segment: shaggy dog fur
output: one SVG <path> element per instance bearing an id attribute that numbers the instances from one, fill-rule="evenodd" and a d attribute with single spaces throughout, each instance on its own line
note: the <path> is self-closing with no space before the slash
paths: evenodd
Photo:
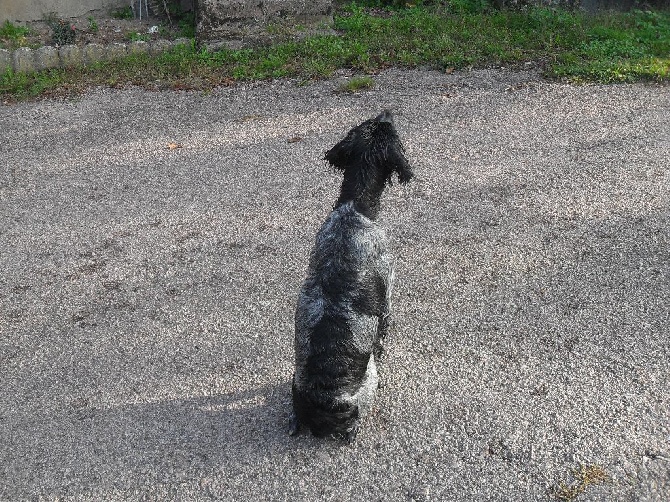
<path id="1" fill-rule="evenodd" d="M 344 177 L 340 194 L 331 213 L 318 232 L 315 245 L 311 253 L 307 277 L 300 292 L 295 315 L 295 370 L 292 389 L 294 410 L 289 433 L 296 434 L 302 425 L 308 427 L 315 436 L 332 436 L 354 441 L 361 420 L 373 403 L 378 383 L 376 364 L 382 355 L 384 338 L 389 328 L 390 299 L 393 282 L 393 259 L 388 250 L 385 232 L 376 222 L 384 189 L 392 183 L 392 174 L 396 173 L 401 183 L 407 183 L 413 176 L 389 111 L 385 112 L 351 130 L 346 137 L 325 154 L 325 158 L 334 168 L 343 171 Z"/>

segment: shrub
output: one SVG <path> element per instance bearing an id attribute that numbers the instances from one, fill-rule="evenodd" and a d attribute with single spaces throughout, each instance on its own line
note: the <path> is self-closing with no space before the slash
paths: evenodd
<path id="1" fill-rule="evenodd" d="M 52 38 L 54 45 L 65 45 L 74 43 L 76 36 L 76 26 L 59 17 L 55 13 L 51 13 L 45 16 L 45 20 L 47 24 L 53 31 Z"/>

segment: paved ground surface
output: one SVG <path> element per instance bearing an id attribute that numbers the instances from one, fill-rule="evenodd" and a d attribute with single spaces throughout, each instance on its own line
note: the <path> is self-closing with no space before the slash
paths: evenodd
<path id="1" fill-rule="evenodd" d="M 451 74 L 391 71 L 376 77 L 376 89 L 355 95 L 336 93 L 338 79 L 300 86 L 291 82 L 245 85 L 203 93 L 96 90 L 74 101 L 27 103 L 0 107 L 0 500 L 248 500 L 519 501 L 552 500 L 581 491 L 578 501 L 670 500 L 670 92 L 667 86 L 637 85 L 577 87 L 541 81 L 533 74 L 493 70 Z M 336 197 L 339 180 L 321 161 L 323 153 L 354 125 L 390 106 L 419 178 L 410 187 L 395 186 L 386 194 L 381 221 L 388 229 L 397 257 L 394 331 L 377 403 L 354 445 L 286 434 L 290 405 L 293 310 L 313 237 Z"/>

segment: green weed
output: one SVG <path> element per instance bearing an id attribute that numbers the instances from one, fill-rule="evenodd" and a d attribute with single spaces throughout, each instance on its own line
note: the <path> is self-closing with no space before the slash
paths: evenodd
<path id="1" fill-rule="evenodd" d="M 655 12 L 635 11 L 627 14 L 604 14 L 590 20 L 589 26 L 585 26 L 583 39 L 570 50 L 558 55 L 550 70 L 552 75 L 576 81 L 627 82 L 642 80 L 670 81 L 670 12 Z"/>
<path id="2" fill-rule="evenodd" d="M 57 88 L 65 82 L 66 78 L 66 74 L 65 70 L 48 70 L 40 72 L 16 73 L 9 69 L 0 74 L 0 95 L 10 95 L 17 99 L 24 99 L 42 95 L 53 89 Z"/>
<path id="3" fill-rule="evenodd" d="M 97 33 L 99 30 L 99 26 L 96 20 L 92 16 L 88 16 L 88 28 L 90 32 Z"/>
<path id="4" fill-rule="evenodd" d="M 54 12 L 52 12 L 44 15 L 45 22 L 52 30 L 52 41 L 54 45 L 60 46 L 74 43 L 77 33 L 75 25 L 60 17 Z"/>
<path id="5" fill-rule="evenodd" d="M 13 49 L 25 46 L 26 44 L 26 37 L 30 34 L 30 30 L 25 27 L 15 25 L 8 20 L 6 20 L 0 27 L 0 47 L 5 47 L 9 49 Z"/>
<path id="6" fill-rule="evenodd" d="M 126 39 L 132 42 L 141 41 L 145 41 L 145 42 L 150 40 L 150 36 L 147 34 L 141 34 L 137 32 L 130 32 L 125 35 Z"/>
<path id="7" fill-rule="evenodd" d="M 134 19 L 133 9 L 129 6 L 120 8 L 116 9 L 111 12 L 111 16 L 116 19 Z"/>
<path id="8" fill-rule="evenodd" d="M 365 90 L 373 88 L 375 84 L 374 80 L 368 76 L 356 76 L 343 83 L 340 87 L 340 92 L 347 92 L 351 93 L 356 92 L 361 90 Z"/>
<path id="9" fill-rule="evenodd" d="M 177 20 L 178 32 L 178 37 L 190 38 L 194 38 L 196 34 L 195 31 L 195 17 L 193 13 L 189 12 L 190 13 L 185 13 Z"/>

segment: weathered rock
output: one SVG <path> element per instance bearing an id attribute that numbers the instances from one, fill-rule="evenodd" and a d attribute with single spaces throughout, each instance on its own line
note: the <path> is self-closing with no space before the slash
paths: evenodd
<path id="1" fill-rule="evenodd" d="M 32 49 L 26 47 L 22 47 L 17 49 L 13 52 L 13 66 L 15 72 L 25 72 L 34 71 L 35 67 L 34 52 Z"/>
<path id="2" fill-rule="evenodd" d="M 34 56 L 35 68 L 37 70 L 42 70 L 59 67 L 61 65 L 57 48 L 52 46 L 44 46 L 35 50 Z"/>
<path id="3" fill-rule="evenodd" d="M 88 64 L 98 61 L 101 61 L 107 59 L 107 48 L 100 44 L 92 43 L 84 46 L 83 51 L 84 61 Z"/>
<path id="4" fill-rule="evenodd" d="M 0 74 L 4 73 L 7 69 L 12 68 L 12 54 L 8 50 L 4 49 L 0 49 Z"/>
<path id="5" fill-rule="evenodd" d="M 192 42 L 192 39 L 186 38 L 178 38 L 173 41 L 173 47 L 186 46 L 190 46 Z"/>
<path id="6" fill-rule="evenodd" d="M 84 61 L 83 62 L 82 52 L 79 46 L 73 45 L 64 45 L 59 48 L 59 54 L 61 62 L 61 66 L 66 67 L 83 65 Z"/>
<path id="7" fill-rule="evenodd" d="M 150 55 L 157 55 L 162 53 L 168 50 L 172 47 L 172 43 L 167 40 L 156 40 L 150 44 Z"/>
<path id="8" fill-rule="evenodd" d="M 199 44 L 209 47 L 226 46 L 237 47 L 267 44 L 278 39 L 308 33 L 332 22 L 333 0 L 198 0 L 196 27 L 196 37 Z M 294 29 L 300 25 L 300 30 Z"/>
<path id="9" fill-rule="evenodd" d="M 149 54 L 149 44 L 144 41 L 136 41 L 132 42 L 128 45 L 128 54 Z"/>
<path id="10" fill-rule="evenodd" d="M 113 43 L 107 47 L 107 56 L 109 60 L 119 59 L 127 55 L 127 48 L 126 44 L 120 43 Z"/>

